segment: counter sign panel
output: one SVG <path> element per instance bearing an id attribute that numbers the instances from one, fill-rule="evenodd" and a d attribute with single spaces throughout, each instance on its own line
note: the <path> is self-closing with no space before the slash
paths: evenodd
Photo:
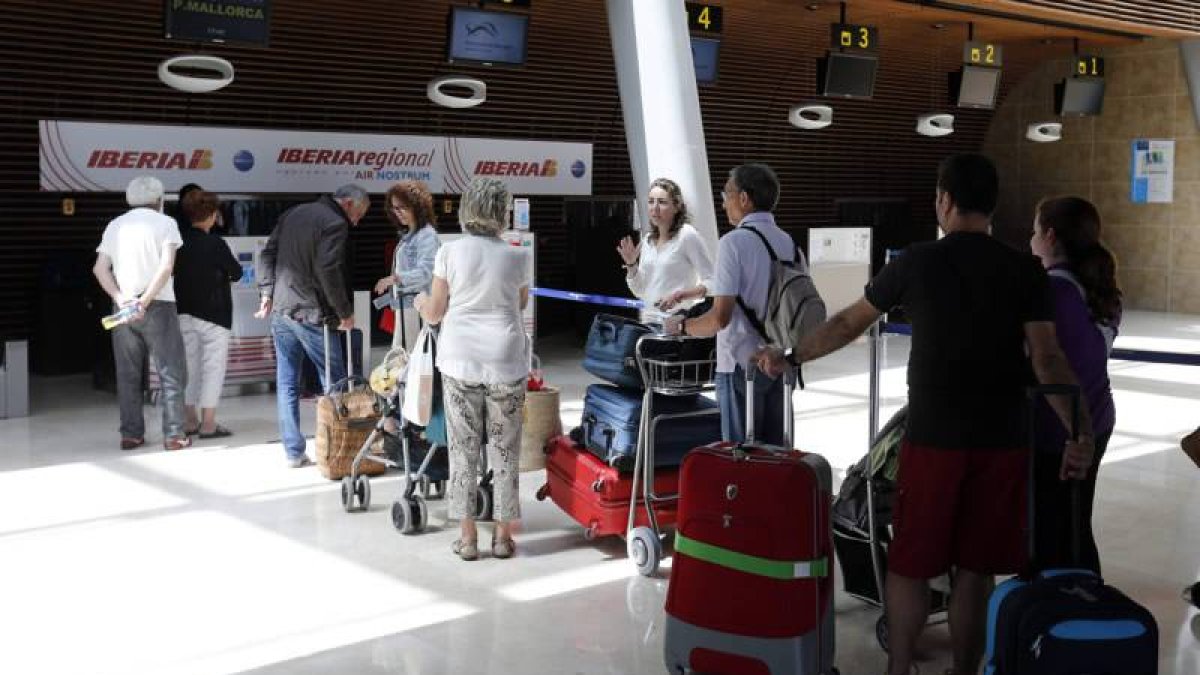
<path id="1" fill-rule="evenodd" d="M 689 30 L 709 34 L 720 34 L 723 26 L 723 11 L 721 6 L 704 3 L 686 2 L 686 6 Z"/>

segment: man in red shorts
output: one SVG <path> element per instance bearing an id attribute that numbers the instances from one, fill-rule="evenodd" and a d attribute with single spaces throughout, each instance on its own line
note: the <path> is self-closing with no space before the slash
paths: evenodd
<path id="1" fill-rule="evenodd" d="M 883 313 L 901 305 L 912 323 L 912 342 L 908 369 L 909 422 L 901 453 L 886 590 L 890 644 L 889 675 L 909 675 L 915 644 L 928 616 L 928 580 L 956 569 L 949 613 L 955 675 L 975 675 L 984 650 L 987 600 L 995 575 L 1020 572 L 1026 563 L 1026 508 L 1028 460 L 1025 389 L 1031 382 L 1075 384 L 1075 377 L 1058 345 L 1047 276 L 1035 257 L 1010 248 L 990 237 L 991 215 L 997 203 L 998 179 L 994 165 L 982 155 L 955 155 L 940 163 L 935 208 L 943 239 L 914 244 L 881 271 L 865 289 L 864 297 L 807 336 L 792 354 L 769 348 L 758 352 L 758 365 L 770 374 L 782 370 L 786 361 L 806 362 L 841 348 L 866 330 Z M 1066 443 L 1061 478 L 1083 477 L 1092 459 L 1091 425 L 1084 408 L 1080 441 Z M 1069 401 L 1051 401 L 1065 423 L 1069 418 Z"/>

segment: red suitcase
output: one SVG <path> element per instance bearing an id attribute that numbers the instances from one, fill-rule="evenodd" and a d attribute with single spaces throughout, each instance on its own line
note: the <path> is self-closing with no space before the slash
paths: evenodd
<path id="1" fill-rule="evenodd" d="M 634 474 L 622 474 L 585 449 L 577 446 L 567 435 L 554 437 L 547 445 L 547 483 L 538 490 L 537 497 L 541 501 L 548 497 L 564 511 L 585 528 L 585 536 L 589 539 L 602 536 L 626 535 Z M 654 488 L 657 494 L 665 495 L 677 493 L 679 470 L 675 468 L 657 468 L 655 474 Z M 659 527 L 673 525 L 675 521 L 677 502 L 672 501 L 658 504 L 654 508 Z M 649 526 L 648 517 L 641 498 L 635 514 L 634 526 Z"/>
<path id="2" fill-rule="evenodd" d="M 721 443 L 702 447 L 686 455 L 680 471 L 680 498 L 673 560 L 666 605 L 665 659 L 668 671 L 736 674 L 755 673 L 810 675 L 834 673 L 833 554 L 830 515 L 832 478 L 829 464 L 819 455 L 750 442 L 741 444 Z M 786 437 L 792 439 L 790 394 L 785 396 Z M 752 405 L 748 401 L 747 437 L 753 438 Z"/>

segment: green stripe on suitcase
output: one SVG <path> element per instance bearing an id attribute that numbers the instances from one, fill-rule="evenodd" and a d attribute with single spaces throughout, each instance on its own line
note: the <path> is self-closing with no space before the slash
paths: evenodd
<path id="1" fill-rule="evenodd" d="M 828 576 L 828 558 L 803 561 L 781 561 L 744 554 L 688 538 L 677 531 L 674 536 L 674 547 L 675 551 L 703 561 L 751 574 L 784 580 L 811 578 L 822 578 Z"/>

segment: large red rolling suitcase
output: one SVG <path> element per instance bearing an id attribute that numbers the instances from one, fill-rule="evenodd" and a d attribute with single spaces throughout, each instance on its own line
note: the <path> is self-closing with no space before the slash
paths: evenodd
<path id="1" fill-rule="evenodd" d="M 834 673 L 833 554 L 830 518 L 832 471 L 822 456 L 748 441 L 742 444 L 720 443 L 699 448 L 685 456 L 680 473 L 680 498 L 673 560 L 666 605 L 665 661 L 669 671 L 735 674 L 810 675 Z M 786 437 L 792 439 L 791 374 L 784 394 Z M 747 382 L 747 437 L 753 439 L 752 381 Z"/>
<path id="2" fill-rule="evenodd" d="M 541 501 L 548 497 L 564 511 L 585 528 L 584 533 L 588 539 L 617 534 L 624 536 L 627 530 L 632 488 L 635 474 L 623 474 L 584 448 L 576 445 L 567 435 L 552 438 L 547 445 L 546 484 L 539 489 L 536 497 Z M 678 468 L 657 468 L 655 474 L 654 486 L 656 495 L 676 494 L 679 474 Z M 655 512 L 659 527 L 674 525 L 676 512 L 676 502 L 670 501 L 655 505 Z M 634 526 L 649 526 L 648 516 L 641 496 L 635 514 Z"/>

